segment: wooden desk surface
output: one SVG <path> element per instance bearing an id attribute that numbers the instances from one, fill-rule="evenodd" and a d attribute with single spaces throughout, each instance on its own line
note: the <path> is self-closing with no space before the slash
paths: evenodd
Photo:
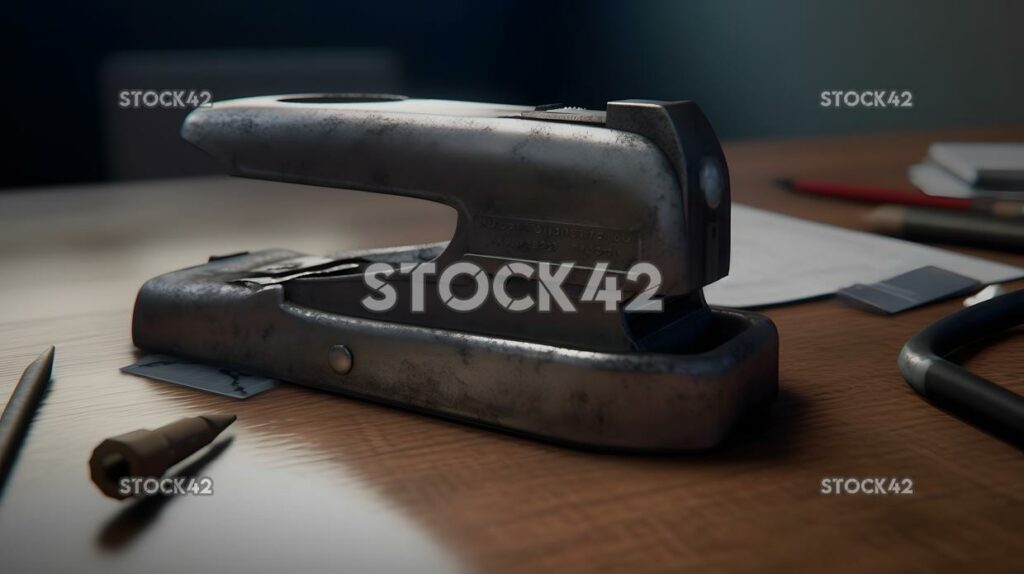
<path id="1" fill-rule="evenodd" d="M 453 227 L 454 213 L 437 205 L 355 192 L 216 178 L 0 193 L 0 394 L 6 397 L 24 366 L 50 343 L 58 346 L 55 382 L 38 414 L 0 501 L 0 568 L 4 571 L 351 571 L 851 571 L 1021 571 L 1019 551 L 1024 537 L 1024 461 L 1019 450 L 929 405 L 909 389 L 897 372 L 896 355 L 903 342 L 921 327 L 956 308 L 956 301 L 889 318 L 858 312 L 828 300 L 767 310 L 781 334 L 781 396 L 764 425 L 739 433 L 720 451 L 696 456 L 626 456 L 578 452 L 293 386 L 239 402 L 118 373 L 135 356 L 128 329 L 134 292 L 152 275 L 204 261 L 209 254 L 280 245 L 316 253 L 343 249 L 445 239 Z M 906 185 L 903 172 L 936 139 L 1024 140 L 1024 128 L 741 143 L 726 146 L 737 201 L 853 228 L 867 208 L 831 200 L 791 195 L 770 184 L 778 176 L 803 176 Z M 89 481 L 86 464 L 92 449 L 103 437 L 207 412 L 237 412 L 233 443 L 199 472 L 214 479 L 215 495 L 123 504 L 104 498 Z M 971 368 L 1024 392 L 1024 337 L 1013 335 L 967 359 Z M 825 477 L 910 477 L 916 490 L 912 496 L 823 496 L 818 487 Z M 1022 256 L 976 252 L 997 259 L 1024 265 Z"/>

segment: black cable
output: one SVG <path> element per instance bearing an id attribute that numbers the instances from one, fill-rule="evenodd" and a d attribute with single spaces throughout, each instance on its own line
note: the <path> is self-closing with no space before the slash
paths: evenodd
<path id="1" fill-rule="evenodd" d="M 1024 323 L 1024 290 L 1018 290 L 972 306 L 944 318 L 925 328 L 906 343 L 899 356 L 899 367 L 908 384 L 924 396 L 939 403 L 950 405 L 1019 444 L 1024 444 L 1024 398 L 943 358 L 963 346 Z"/>

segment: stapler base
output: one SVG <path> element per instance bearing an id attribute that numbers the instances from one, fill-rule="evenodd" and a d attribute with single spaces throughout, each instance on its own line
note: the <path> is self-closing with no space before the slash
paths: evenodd
<path id="1" fill-rule="evenodd" d="M 432 414 L 576 446 L 613 450 L 674 451 L 706 449 L 717 445 L 741 418 L 770 404 L 778 392 L 778 335 L 771 321 L 755 313 L 713 308 L 711 339 L 702 352 L 684 354 L 595 352 L 448 330 L 428 328 L 319 311 L 287 301 L 282 284 L 253 285 L 238 281 L 255 269 L 300 256 L 289 250 L 270 250 L 228 257 L 154 278 L 141 288 L 133 314 L 133 338 L 137 347 Z"/>

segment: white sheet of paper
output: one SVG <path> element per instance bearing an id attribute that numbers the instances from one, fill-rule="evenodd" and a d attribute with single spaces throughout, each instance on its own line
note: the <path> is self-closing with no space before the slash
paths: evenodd
<path id="1" fill-rule="evenodd" d="M 1024 277 L 1024 268 L 1003 264 L 897 239 L 817 223 L 733 203 L 731 224 L 732 236 L 730 275 L 707 287 L 705 293 L 709 304 L 731 307 L 750 307 L 786 303 L 834 293 L 838 290 L 856 283 L 874 283 L 929 264 L 976 279 L 986 285 Z"/>
<path id="2" fill-rule="evenodd" d="M 976 197 L 986 197 L 1000 199 L 1013 199 L 1018 200 L 1024 198 L 1024 191 L 987 190 L 973 187 L 950 172 L 936 165 L 926 162 L 911 166 L 908 170 L 908 176 L 912 184 L 926 194 L 934 196 L 967 198 Z"/>

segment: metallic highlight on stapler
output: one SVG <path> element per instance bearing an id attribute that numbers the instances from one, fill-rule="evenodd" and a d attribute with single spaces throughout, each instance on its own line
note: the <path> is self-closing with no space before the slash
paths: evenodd
<path id="1" fill-rule="evenodd" d="M 133 320 L 134 343 L 142 348 L 558 442 L 594 448 L 655 451 L 703 449 L 716 446 L 739 419 L 770 404 L 777 392 L 778 344 L 775 326 L 762 315 L 707 306 L 701 288 L 727 275 L 729 264 L 729 178 L 725 158 L 712 128 L 696 103 L 635 100 L 609 102 L 605 111 L 553 106 L 531 107 L 383 96 L 301 95 L 250 98 L 217 103 L 191 112 L 182 129 L 184 138 L 221 160 L 233 175 L 415 197 L 443 203 L 458 211 L 457 229 L 448 243 L 389 248 L 319 258 L 277 248 L 223 258 L 151 279 L 139 292 Z M 608 311 L 598 302 L 580 303 L 575 311 L 509 311 L 490 298 L 472 313 L 454 310 L 429 296 L 421 313 L 400 305 L 381 313 L 361 303 L 371 292 L 364 275 L 373 263 L 403 264 L 472 262 L 490 277 L 507 264 L 573 263 L 564 291 L 579 296 L 595 268 L 625 280 L 634 264 L 647 263 L 658 269 L 661 281 L 646 294 L 663 303 L 661 312 Z M 396 273 L 385 279 L 403 301 L 411 295 L 410 276 Z M 507 288 L 517 294 L 536 292 L 538 279 L 517 277 Z M 642 287 L 626 282 L 624 300 L 642 295 Z"/>

